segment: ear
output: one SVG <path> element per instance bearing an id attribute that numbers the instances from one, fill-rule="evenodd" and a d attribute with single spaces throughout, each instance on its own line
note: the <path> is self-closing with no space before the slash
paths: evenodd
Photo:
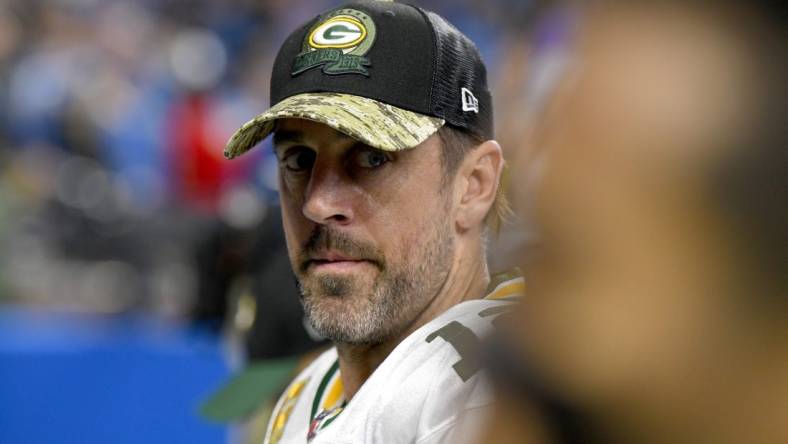
<path id="1" fill-rule="evenodd" d="M 460 166 L 455 189 L 458 195 L 458 204 L 456 222 L 460 231 L 467 231 L 475 227 L 483 225 L 486 217 L 490 210 L 495 200 L 499 186 L 504 164 L 502 149 L 496 141 L 492 140 L 483 143 L 468 153 Z"/>

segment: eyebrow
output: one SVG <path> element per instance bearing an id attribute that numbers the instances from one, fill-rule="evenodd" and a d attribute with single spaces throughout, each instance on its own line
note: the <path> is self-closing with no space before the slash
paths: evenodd
<path id="1" fill-rule="evenodd" d="M 299 131 L 278 130 L 274 133 L 273 138 L 273 143 L 274 147 L 286 143 L 303 144 L 305 140 L 303 132 Z"/>
<path id="2" fill-rule="evenodd" d="M 308 140 L 306 133 L 298 130 L 276 130 L 273 135 L 272 139 L 274 151 L 276 152 L 278 147 L 285 144 L 302 145 L 306 145 Z M 336 131 L 335 133 L 337 140 L 350 140 L 359 143 L 363 143 L 346 134 Z"/>

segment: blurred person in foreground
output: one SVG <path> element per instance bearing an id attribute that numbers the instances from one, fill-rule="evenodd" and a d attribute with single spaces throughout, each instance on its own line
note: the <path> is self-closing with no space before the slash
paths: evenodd
<path id="1" fill-rule="evenodd" d="M 293 32 L 283 45 L 274 64 L 271 86 L 272 108 L 243 126 L 228 143 L 226 156 L 239 156 L 272 133 L 280 170 L 279 187 L 285 236 L 291 263 L 301 288 L 303 306 L 313 328 L 335 345 L 296 377 L 275 406 L 265 443 L 372 443 L 457 442 L 485 412 L 492 399 L 470 351 L 501 308 L 509 304 L 497 299 L 516 294 L 523 284 L 516 278 L 491 286 L 484 246 L 485 222 L 500 206 L 499 181 L 504 162 L 499 144 L 493 140 L 492 107 L 483 63 L 474 44 L 440 16 L 407 4 L 371 0 L 351 2 L 322 14 Z"/>
<path id="2" fill-rule="evenodd" d="M 538 258 L 523 269 L 530 287 L 516 318 L 494 348 L 490 362 L 501 388 L 501 404 L 482 442 L 715 443 L 788 443 L 788 311 L 786 193 L 788 182 L 785 112 L 786 90 L 785 6 L 770 2 L 592 2 L 587 9 L 577 40 L 575 69 L 567 73 L 535 137 L 529 158 L 544 157 L 541 180 L 531 192 L 533 215 L 543 238 Z"/>

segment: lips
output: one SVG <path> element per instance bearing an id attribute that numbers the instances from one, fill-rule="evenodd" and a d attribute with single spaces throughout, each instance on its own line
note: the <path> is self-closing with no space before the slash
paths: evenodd
<path id="1" fill-rule="evenodd" d="M 357 261 L 362 261 L 363 259 L 356 258 L 337 252 L 328 252 L 319 254 L 313 256 L 312 261 L 323 262 L 334 262 Z"/>
<path id="2" fill-rule="evenodd" d="M 316 268 L 328 270 L 344 270 L 354 268 L 359 265 L 367 263 L 372 263 L 368 260 L 354 257 L 337 252 L 325 252 L 313 256 L 304 264 L 306 268 L 316 267 Z"/>

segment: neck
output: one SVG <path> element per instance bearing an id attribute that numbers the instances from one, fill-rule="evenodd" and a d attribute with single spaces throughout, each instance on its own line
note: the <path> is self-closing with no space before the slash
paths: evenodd
<path id="1" fill-rule="evenodd" d="M 481 243 L 470 248 L 458 248 L 454 261 L 446 279 L 440 289 L 433 297 L 422 312 L 398 334 L 380 343 L 374 344 L 336 344 L 345 399 L 350 400 L 374 371 L 386 358 L 396 346 L 416 330 L 452 307 L 464 301 L 483 297 L 490 280 L 485 258 Z"/>

